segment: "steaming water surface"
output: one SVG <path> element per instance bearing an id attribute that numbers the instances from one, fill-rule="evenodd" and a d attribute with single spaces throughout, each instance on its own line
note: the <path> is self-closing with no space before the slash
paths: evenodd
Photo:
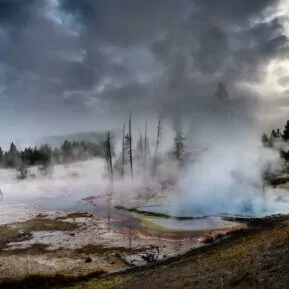
<path id="1" fill-rule="evenodd" d="M 9 206 L 11 211 L 11 205 L 15 204 L 15 211 L 20 203 L 39 210 L 68 211 L 96 211 L 101 210 L 101 206 L 95 204 L 93 205 L 88 202 L 82 201 L 85 197 L 96 196 L 104 194 L 107 185 L 95 171 L 100 171 L 100 166 L 103 166 L 102 162 L 94 160 L 85 162 L 72 164 L 68 169 L 63 166 L 55 166 L 54 173 L 52 178 L 42 176 L 38 174 L 36 177 L 25 180 L 16 180 L 16 175 L 15 171 L 3 170 L 0 171 L 0 187 L 4 196 L 2 202 L 0 202 L 0 208 Z"/>
<path id="2" fill-rule="evenodd" d="M 206 171 L 208 178 L 202 179 L 201 172 L 198 179 L 190 178 L 185 179 L 181 188 L 181 192 L 177 191 L 161 204 L 138 207 L 139 211 L 150 212 L 178 217 L 191 217 L 198 218 L 206 216 L 236 215 L 260 217 L 275 214 L 289 212 L 289 194 L 287 189 L 277 189 L 267 188 L 265 194 L 257 188 L 247 183 L 241 183 L 228 177 L 224 178 L 216 177 L 218 171 Z M 12 209 L 11 205 L 15 204 L 15 215 L 20 214 L 18 204 L 23 204 L 40 210 L 67 211 L 81 211 L 100 212 L 105 209 L 105 205 L 92 204 L 82 200 L 88 197 L 106 195 L 108 184 L 101 174 L 103 170 L 103 160 L 93 160 L 72 164 L 68 169 L 63 166 L 55 166 L 53 178 L 39 176 L 21 181 L 16 180 L 14 171 L 0 170 L 0 187 L 5 197 L 0 204 L 0 210 L 5 212 L 4 207 L 9 206 L 9 215 Z M 173 229 L 178 228 L 200 227 L 200 223 L 196 220 L 192 222 L 179 222 L 165 219 L 155 221 L 160 225 Z M 132 188 L 127 184 L 118 184 L 114 187 L 128 191 L 134 194 L 137 188 Z M 203 226 L 207 226 L 207 221 L 202 222 Z"/>
<path id="3" fill-rule="evenodd" d="M 56 186 L 52 190 L 50 194 L 49 191 L 44 191 L 42 195 L 38 196 L 34 196 L 24 195 L 16 192 L 10 195 L 9 194 L 5 195 L 4 201 L 11 204 L 16 203 L 20 203 L 32 206 L 37 208 L 41 210 L 52 210 L 71 211 L 75 210 L 82 211 L 93 211 L 100 210 L 101 206 L 96 204 L 92 204 L 83 200 L 83 199 L 97 194 L 100 190 L 97 186 L 91 187 L 87 187 L 71 189 L 64 190 Z"/>
<path id="4" fill-rule="evenodd" d="M 244 193 L 235 190 L 234 193 L 224 191 L 217 194 L 206 192 L 202 195 L 197 192 L 189 198 L 185 196 L 176 200 L 171 200 L 158 205 L 143 206 L 137 208 L 139 212 L 144 212 L 160 214 L 176 217 L 187 217 L 198 218 L 208 216 L 219 216 L 226 215 L 249 217 L 263 217 L 276 214 L 289 213 L 289 190 L 278 188 L 267 188 L 265 192 L 262 192 L 258 189 Z"/>

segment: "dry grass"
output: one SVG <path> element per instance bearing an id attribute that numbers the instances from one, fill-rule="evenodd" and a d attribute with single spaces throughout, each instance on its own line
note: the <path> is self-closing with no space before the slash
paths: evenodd
<path id="1" fill-rule="evenodd" d="M 14 289 L 29 288 L 37 289 L 42 288 L 40 289 L 53 288 L 58 288 L 61 286 L 66 286 L 70 284 L 74 284 L 77 282 L 84 281 L 92 278 L 96 278 L 105 273 L 103 270 L 97 270 L 94 272 L 86 275 L 80 276 L 67 276 L 59 274 L 53 275 L 45 275 L 47 276 L 39 275 L 34 275 L 21 279 L 17 280 L 13 279 L 9 279 L 3 280 L 0 284 L 0 289 Z"/>
<path id="2" fill-rule="evenodd" d="M 106 278 L 94 279 L 89 281 L 89 282 L 80 283 L 80 284 L 67 288 L 68 289 L 105 289 L 116 288 L 121 285 L 131 280 L 131 278 L 127 276 L 116 276 L 118 277 Z"/>
<path id="3" fill-rule="evenodd" d="M 72 212 L 74 213 L 70 213 L 64 216 L 62 216 L 55 219 L 58 220 L 64 220 L 69 219 L 86 218 L 90 218 L 94 215 L 92 215 L 86 212 Z"/>
<path id="4" fill-rule="evenodd" d="M 116 247 L 117 248 L 111 247 L 107 247 L 102 245 L 90 244 L 85 246 L 84 246 L 81 248 L 73 250 L 76 254 L 98 254 L 102 255 L 107 254 L 111 255 L 112 254 L 121 252 L 122 253 L 134 253 L 141 252 L 145 249 L 143 248 L 134 248 Z"/>

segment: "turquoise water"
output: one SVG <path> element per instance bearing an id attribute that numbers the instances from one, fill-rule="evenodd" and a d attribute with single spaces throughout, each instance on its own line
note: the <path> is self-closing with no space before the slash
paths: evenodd
<path id="1" fill-rule="evenodd" d="M 214 208 L 210 209 L 210 206 L 205 203 L 201 206 L 196 205 L 193 203 L 191 204 L 182 202 L 182 206 L 179 205 L 177 208 L 171 204 L 153 205 L 142 206 L 136 208 L 140 212 L 146 212 L 150 213 L 163 214 L 174 217 L 186 218 L 200 218 L 210 216 L 235 215 L 250 217 L 263 216 L 274 214 L 276 212 L 272 211 L 272 212 L 265 207 L 259 206 L 259 210 L 257 210 L 253 200 L 244 200 L 230 210 L 224 206 L 223 210 L 214 210 Z"/>
<path id="2" fill-rule="evenodd" d="M 191 217 L 198 218 L 203 217 L 205 216 L 201 214 L 197 214 L 189 210 L 175 210 L 172 206 L 168 204 L 169 205 L 152 205 L 137 207 L 137 210 L 140 212 L 147 212 L 151 213 L 162 214 L 175 217 Z"/>

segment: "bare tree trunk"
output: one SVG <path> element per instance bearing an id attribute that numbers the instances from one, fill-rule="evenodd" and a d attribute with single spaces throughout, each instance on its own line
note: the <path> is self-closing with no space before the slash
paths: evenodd
<path id="1" fill-rule="evenodd" d="M 131 119 L 132 115 L 130 112 L 129 121 L 129 151 L 130 163 L 131 175 L 131 179 L 133 179 L 133 163 L 132 148 L 132 134 Z"/>
<path id="2" fill-rule="evenodd" d="M 143 146 L 144 148 L 143 143 L 144 145 L 143 140 L 143 136 L 140 130 L 140 134 L 138 144 L 139 147 L 138 147 L 141 159 L 142 165 L 144 161 L 144 151 Z"/>
<path id="3" fill-rule="evenodd" d="M 110 224 L 112 207 L 112 203 L 113 185 L 113 168 L 112 161 L 111 142 L 111 138 L 110 133 L 109 131 L 107 135 L 106 150 L 106 157 L 108 172 L 110 177 L 111 187 L 110 192 L 109 190 L 107 195 L 108 211 L 108 231 L 110 231 Z"/>
<path id="4" fill-rule="evenodd" d="M 112 160 L 111 143 L 111 139 L 110 132 L 108 132 L 107 137 L 107 146 L 106 144 L 107 154 L 106 152 L 107 160 L 108 170 L 112 183 L 113 181 L 113 169 Z"/>
<path id="5" fill-rule="evenodd" d="M 122 175 L 124 178 L 125 170 L 125 131 L 126 127 L 125 123 L 123 129 L 122 144 Z"/>
<path id="6" fill-rule="evenodd" d="M 157 136 L 156 145 L 154 161 L 153 174 L 155 175 L 157 170 L 158 156 L 158 151 L 161 139 L 161 117 L 160 117 L 158 122 L 157 131 Z"/>
<path id="7" fill-rule="evenodd" d="M 129 245 L 129 251 L 133 250 L 132 249 L 132 228 L 130 224 L 129 227 L 129 236 L 128 243 L 129 241 L 128 247 Z M 132 265 L 132 258 L 130 255 L 130 262 Z"/>
<path id="8" fill-rule="evenodd" d="M 146 121 L 145 129 L 144 144 L 144 170 L 146 174 L 147 160 L 147 144 L 148 140 L 147 135 L 147 123 Z"/>
<path id="9" fill-rule="evenodd" d="M 145 187 L 146 200 L 148 204 L 149 196 L 148 179 L 147 164 L 148 146 L 147 128 L 147 120 L 145 126 L 144 144 L 144 159 L 143 163 L 144 169 L 144 173 Z"/>

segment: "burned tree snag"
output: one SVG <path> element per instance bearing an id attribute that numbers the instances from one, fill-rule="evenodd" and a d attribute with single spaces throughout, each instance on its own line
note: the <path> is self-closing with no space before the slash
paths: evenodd
<path id="1" fill-rule="evenodd" d="M 124 123 L 123 131 L 122 140 L 122 167 L 121 172 L 123 177 L 124 177 L 125 171 L 125 131 L 126 127 Z"/>
<path id="2" fill-rule="evenodd" d="M 108 172 L 110 179 L 110 183 L 111 187 L 107 194 L 108 212 L 108 230 L 110 230 L 110 223 L 111 217 L 112 203 L 113 185 L 113 172 L 112 157 L 111 138 L 110 132 L 109 131 L 107 135 L 106 146 L 106 159 Z"/>
<path id="3" fill-rule="evenodd" d="M 148 144 L 147 131 L 147 123 L 146 121 L 145 129 L 144 144 L 144 170 L 146 173 L 147 161 L 147 151 L 148 147 L 147 149 Z"/>
<path id="4" fill-rule="evenodd" d="M 158 122 L 157 131 L 157 137 L 156 142 L 155 155 L 154 159 L 153 174 L 154 175 L 156 174 L 158 162 L 158 152 L 160 144 L 161 138 L 161 117 L 160 117 Z"/>
<path id="5" fill-rule="evenodd" d="M 129 121 L 129 153 L 130 165 L 131 175 L 131 179 L 133 179 L 133 164 L 132 147 L 132 130 L 131 119 L 132 115 L 130 112 Z"/>

